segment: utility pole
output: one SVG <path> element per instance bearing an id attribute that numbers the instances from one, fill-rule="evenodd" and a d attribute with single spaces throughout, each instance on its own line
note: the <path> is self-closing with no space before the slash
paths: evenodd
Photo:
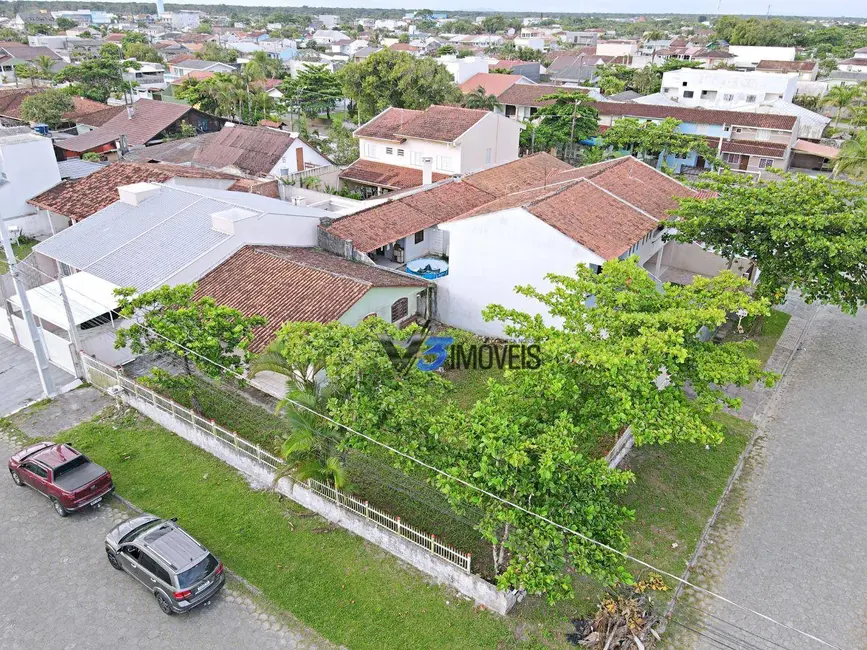
<path id="1" fill-rule="evenodd" d="M 21 306 L 24 319 L 30 335 L 40 381 L 45 397 L 50 398 L 54 396 L 56 391 L 50 372 L 50 367 L 48 357 L 40 331 L 36 326 L 31 310 L 25 287 L 20 277 L 14 252 L 11 243 L 7 226 L 5 221 L 0 215 L 0 234 L 6 258 Z M 0 179 L 0 188 L 9 182 L 4 178 Z"/>
<path id="2" fill-rule="evenodd" d="M 74 349 L 71 355 L 76 374 L 81 380 L 86 380 L 86 376 L 81 365 L 80 352 L 82 348 L 79 340 L 77 326 L 71 306 L 64 286 L 62 273 L 58 273 L 57 281 L 68 323 L 71 342 Z"/>

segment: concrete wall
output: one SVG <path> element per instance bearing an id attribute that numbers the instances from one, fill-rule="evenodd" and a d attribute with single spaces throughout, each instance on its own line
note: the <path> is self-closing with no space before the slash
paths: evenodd
<path id="1" fill-rule="evenodd" d="M 676 242 L 667 242 L 663 251 L 662 265 L 680 269 L 710 277 L 714 276 L 726 269 L 727 263 L 726 259 L 694 243 L 687 244 Z M 751 266 L 751 261 L 739 257 L 734 263 L 731 270 L 742 275 L 746 274 Z"/>
<path id="2" fill-rule="evenodd" d="M 276 483 L 276 491 L 332 522 L 380 547 L 435 579 L 439 583 L 455 589 L 491 610 L 504 615 L 518 602 L 520 595 L 515 592 L 503 592 L 478 576 L 465 573 L 450 563 L 427 551 L 318 495 L 299 483 L 283 478 Z M 262 487 L 274 487 L 275 473 L 237 450 L 229 444 L 202 432 L 190 424 L 156 407 L 147 400 L 131 395 L 125 391 L 122 396 L 123 401 L 154 421 L 198 447 L 217 457 L 244 474 L 255 484 Z"/>
<path id="3" fill-rule="evenodd" d="M 326 158 L 310 146 L 301 140 L 296 138 L 271 171 L 269 175 L 273 177 L 278 177 L 285 174 L 281 173 L 283 169 L 287 169 L 289 173 L 304 171 L 307 164 L 312 164 L 316 166 L 328 166 L 332 164 L 331 161 Z M 306 165 L 299 169 L 297 165 L 296 150 L 300 148 L 303 150 L 303 161 Z"/>
<path id="4" fill-rule="evenodd" d="M 519 151 L 519 139 L 521 128 L 519 123 L 500 114 L 491 112 L 465 133 L 461 138 L 461 172 L 466 173 L 517 160 Z"/>
<path id="5" fill-rule="evenodd" d="M 354 326 L 370 314 L 375 314 L 386 322 L 391 322 L 391 308 L 394 302 L 402 298 L 408 298 L 408 313 L 407 318 L 411 317 L 417 312 L 418 296 L 425 292 L 417 287 L 373 287 L 357 302 L 339 318 L 339 322 Z"/>
<path id="6" fill-rule="evenodd" d="M 480 312 L 493 302 L 533 314 L 543 313 L 538 302 L 515 293 L 514 286 L 527 283 L 542 291 L 550 290 L 551 284 L 544 278 L 547 273 L 573 274 L 577 264 L 603 264 L 602 258 L 520 208 L 517 208 L 439 225 L 450 233 L 449 256 L 449 274 L 437 281 L 437 318 L 443 322 L 481 335 L 503 337 L 502 323 L 484 321 Z"/>
<path id="7" fill-rule="evenodd" d="M 791 102 L 797 89 L 798 74 L 794 73 L 784 74 L 760 74 L 722 70 L 681 69 L 664 73 L 662 83 L 662 92 L 666 97 L 675 101 L 684 106 L 727 109 L 746 104 L 760 103 L 780 99 Z M 717 94 L 712 98 L 702 97 L 702 91 L 713 91 Z M 683 97 L 688 90 L 693 93 L 693 97 Z M 732 99 L 726 99 L 727 94 Z"/>
<path id="8" fill-rule="evenodd" d="M 60 183 L 61 179 L 51 139 L 34 134 L 28 129 L 8 129 L 4 131 L 23 131 L 19 134 L 8 134 L 0 129 L 0 171 L 6 174 L 9 184 L 3 190 L 2 214 L 4 218 L 34 214 L 38 211 L 26 201 Z"/>
<path id="9" fill-rule="evenodd" d="M 756 46 L 741 46 L 731 45 L 728 50 L 735 58 L 733 64 L 739 67 L 755 67 L 761 60 L 776 61 L 794 61 L 796 56 L 796 47 Z"/>

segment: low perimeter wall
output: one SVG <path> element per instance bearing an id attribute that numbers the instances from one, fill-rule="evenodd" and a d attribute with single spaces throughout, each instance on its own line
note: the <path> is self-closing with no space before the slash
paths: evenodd
<path id="1" fill-rule="evenodd" d="M 208 435 L 193 425 L 157 407 L 151 402 L 124 391 L 119 397 L 128 405 L 198 447 L 217 457 L 246 475 L 255 486 L 271 488 L 317 514 L 373 543 L 435 579 L 439 583 L 453 588 L 494 612 L 505 615 L 521 598 L 520 592 L 503 592 L 480 577 L 463 571 L 416 545 L 384 529 L 319 495 L 298 482 L 282 477 L 274 487 L 276 473 L 218 438 Z"/>

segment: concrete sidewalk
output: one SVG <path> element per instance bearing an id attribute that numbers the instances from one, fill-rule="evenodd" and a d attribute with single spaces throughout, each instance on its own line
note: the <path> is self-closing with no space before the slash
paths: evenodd
<path id="1" fill-rule="evenodd" d="M 0 336 L 0 418 L 44 397 L 39 378 L 36 363 L 32 353 Z M 76 377 L 51 364 L 51 375 L 58 390 L 76 381 Z"/>

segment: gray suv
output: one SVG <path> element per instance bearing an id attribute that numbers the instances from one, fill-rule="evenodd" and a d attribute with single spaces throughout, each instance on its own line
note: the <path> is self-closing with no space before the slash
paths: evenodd
<path id="1" fill-rule="evenodd" d="M 175 519 L 165 520 L 150 514 L 143 514 L 116 526 L 106 535 L 105 546 L 109 562 L 115 569 L 127 572 L 137 579 L 154 595 L 161 610 L 168 615 L 186 612 L 199 605 L 209 603 L 211 598 L 224 586 L 223 564 L 204 547 L 177 525 Z"/>

